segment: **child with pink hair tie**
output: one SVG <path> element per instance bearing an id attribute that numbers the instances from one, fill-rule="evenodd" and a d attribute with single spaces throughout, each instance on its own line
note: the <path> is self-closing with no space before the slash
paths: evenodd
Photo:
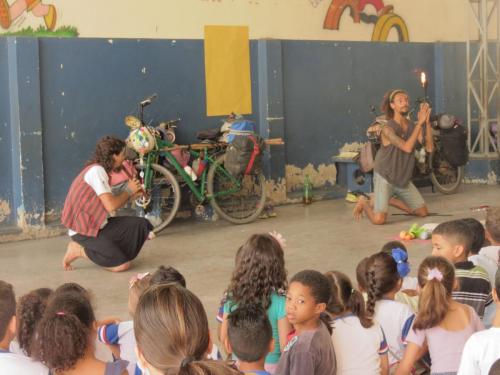
<path id="1" fill-rule="evenodd" d="M 403 358 L 396 371 L 396 375 L 411 374 L 412 369 L 417 360 L 428 350 L 431 358 L 431 374 L 450 374 L 458 371 L 463 350 L 466 342 L 473 333 L 485 329 L 474 308 L 460 303 L 451 298 L 455 283 L 455 270 L 452 264 L 443 257 L 435 256 L 429 256 L 422 261 L 418 273 L 418 281 L 421 289 L 418 312 L 412 328 L 406 338 L 407 346 Z"/>

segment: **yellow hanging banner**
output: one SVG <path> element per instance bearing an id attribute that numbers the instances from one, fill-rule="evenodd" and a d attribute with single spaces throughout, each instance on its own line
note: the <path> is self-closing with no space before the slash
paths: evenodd
<path id="1" fill-rule="evenodd" d="M 214 116 L 227 115 L 232 112 L 240 114 L 252 114 L 251 76 L 250 71 L 249 30 L 247 26 L 216 26 L 206 25 L 204 33 L 205 71 L 207 116 Z"/>

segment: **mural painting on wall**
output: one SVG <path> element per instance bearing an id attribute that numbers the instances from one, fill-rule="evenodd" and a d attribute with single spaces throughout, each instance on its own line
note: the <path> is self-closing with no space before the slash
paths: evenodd
<path id="1" fill-rule="evenodd" d="M 355 23 L 361 23 L 374 24 L 372 35 L 371 41 L 387 41 L 391 30 L 397 31 L 399 41 L 404 42 L 409 42 L 409 34 L 407 26 L 403 18 L 395 13 L 392 5 L 385 5 L 383 0 L 332 0 L 327 12 L 324 22 L 324 29 L 339 30 L 341 17 L 346 9 L 350 10 L 350 15 Z M 369 4 L 376 9 L 376 14 L 370 15 L 366 13 L 366 8 Z"/>
<path id="2" fill-rule="evenodd" d="M 57 10 L 54 5 L 45 3 L 41 0 L 16 0 L 12 2 L 5 0 L 0 0 L 0 28 L 7 31 L 4 33 L 0 33 L 3 36 L 13 35 L 28 36 L 46 36 L 69 37 L 79 36 L 76 27 L 67 26 L 63 26 L 56 29 L 57 23 Z M 30 17 L 38 18 L 44 23 L 34 30 L 31 26 L 21 28 Z"/>

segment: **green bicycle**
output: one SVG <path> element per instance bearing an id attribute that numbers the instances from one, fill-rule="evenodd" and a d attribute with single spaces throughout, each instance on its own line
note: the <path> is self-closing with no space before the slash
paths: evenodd
<path id="1" fill-rule="evenodd" d="M 234 176 L 224 168 L 224 159 L 227 143 L 204 143 L 185 146 L 175 145 L 167 139 L 162 139 L 159 132 L 154 128 L 145 125 L 143 119 L 143 109 L 153 101 L 154 95 L 140 102 L 140 117 L 127 116 L 125 122 L 131 129 L 130 134 L 142 132 L 143 143 L 148 147 L 144 149 L 139 149 L 139 156 L 134 162 L 137 171 L 143 188 L 143 195 L 134 202 L 136 215 L 148 218 L 153 224 L 155 233 L 160 232 L 174 219 L 181 203 L 181 185 L 188 187 L 194 201 L 200 207 L 206 203 L 210 203 L 219 216 L 232 223 L 243 224 L 251 222 L 258 218 L 264 207 L 266 198 L 265 193 L 265 179 L 260 170 L 244 176 Z M 186 150 L 189 154 L 191 160 L 197 160 L 200 166 L 196 181 L 185 170 L 173 153 L 179 150 Z"/>

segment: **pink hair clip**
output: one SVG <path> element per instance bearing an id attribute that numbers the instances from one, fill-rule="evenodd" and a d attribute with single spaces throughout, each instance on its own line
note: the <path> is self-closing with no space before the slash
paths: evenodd
<path id="1" fill-rule="evenodd" d="M 58 311 L 60 312 L 56 312 L 56 315 L 61 316 L 65 316 L 65 313 L 62 311 Z"/>
<path id="2" fill-rule="evenodd" d="M 443 275 L 439 269 L 435 268 L 431 269 L 428 269 L 428 273 L 427 278 L 428 281 L 435 279 L 439 281 L 442 281 L 443 277 Z"/>
<path id="3" fill-rule="evenodd" d="M 284 237 L 279 233 L 275 231 L 271 232 L 269 232 L 269 236 L 270 235 L 274 238 L 275 238 L 278 243 L 279 243 L 282 248 L 282 250 L 285 250 L 286 246 L 286 241 Z"/>

